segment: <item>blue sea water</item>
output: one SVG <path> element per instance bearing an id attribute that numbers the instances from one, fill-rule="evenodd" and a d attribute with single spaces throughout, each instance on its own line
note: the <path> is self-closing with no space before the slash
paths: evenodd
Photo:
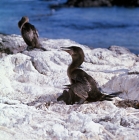
<path id="1" fill-rule="evenodd" d="M 90 47 L 96 48 L 98 47 L 107 48 L 112 45 L 117 45 L 122 46 L 127 48 L 134 53 L 139 54 L 139 8 L 110 7 L 90 8 L 70 8 L 64 7 L 55 9 L 50 7 L 51 4 L 55 4 L 67 1 L 65 0 L 9 0 L 11 1 L 0 0 L 0 33 L 9 34 L 20 34 L 20 31 L 17 25 L 18 21 L 20 20 L 22 16 L 27 16 L 30 18 L 30 22 L 35 25 L 38 30 L 41 37 L 56 39 L 62 39 L 60 38 L 70 39 L 82 44 L 84 44 Z"/>

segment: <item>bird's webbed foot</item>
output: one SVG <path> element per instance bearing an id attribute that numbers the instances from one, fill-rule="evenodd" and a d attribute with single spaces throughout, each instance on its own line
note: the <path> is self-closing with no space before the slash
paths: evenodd
<path id="1" fill-rule="evenodd" d="M 33 50 L 34 48 L 31 46 L 27 46 L 26 50 L 29 51 Z"/>

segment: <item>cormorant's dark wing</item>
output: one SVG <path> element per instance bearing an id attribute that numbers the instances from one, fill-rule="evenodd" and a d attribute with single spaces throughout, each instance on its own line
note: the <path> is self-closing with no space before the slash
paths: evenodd
<path id="1" fill-rule="evenodd" d="M 75 76 L 74 73 L 71 77 L 72 81 L 75 81 L 71 84 L 71 88 L 74 93 L 81 98 L 85 100 L 86 99 L 88 98 L 88 92 L 91 91 L 91 86 L 86 76 L 87 76 L 85 72 L 79 70 L 77 74 Z"/>
<path id="2" fill-rule="evenodd" d="M 78 82 L 79 83 L 73 84 L 71 85 L 70 89 L 79 97 L 85 100 L 88 98 L 88 90 L 87 86 L 83 84 Z"/>
<path id="3" fill-rule="evenodd" d="M 21 30 L 22 36 L 24 40 L 28 46 L 34 46 L 33 43 L 34 45 L 33 41 L 34 37 L 34 33 L 32 29 L 32 26 L 34 26 L 29 23 L 25 23 Z"/>
<path id="4" fill-rule="evenodd" d="M 39 37 L 38 39 L 39 35 L 37 29 L 32 25 L 31 24 L 31 28 L 33 32 L 33 37 L 32 42 L 34 43 L 33 46 L 37 48 L 38 48 L 42 47 L 40 46 Z"/>
<path id="5" fill-rule="evenodd" d="M 73 71 L 70 78 L 72 79 L 70 80 L 74 82 L 72 83 L 79 82 L 84 83 L 88 83 L 90 86 L 90 84 L 93 85 L 97 85 L 96 81 L 89 75 L 84 71 L 81 69 L 76 69 L 75 71 L 74 69 L 74 73 Z"/>
<path id="6" fill-rule="evenodd" d="M 38 48 L 44 50 L 42 51 L 46 51 L 46 49 L 42 47 L 41 43 L 40 42 L 38 37 L 39 37 L 38 31 L 36 30 L 35 26 L 29 23 L 25 23 L 22 28 L 21 31 L 22 36 L 24 40 L 28 46 L 27 50 L 33 49 L 34 48 Z"/>
<path id="7" fill-rule="evenodd" d="M 34 35 L 38 38 L 39 36 L 38 32 L 34 25 L 30 24 L 31 26 L 31 30 L 32 30 Z"/>
<path id="8" fill-rule="evenodd" d="M 96 93 L 98 91 L 96 82 L 92 77 L 82 70 L 80 69 L 75 70 L 73 73 L 72 72 L 70 79 L 71 77 L 72 84 L 71 82 L 71 87 L 74 93 L 78 96 L 83 99 L 87 99 L 89 95 L 90 91 L 92 94 L 93 92 Z"/>

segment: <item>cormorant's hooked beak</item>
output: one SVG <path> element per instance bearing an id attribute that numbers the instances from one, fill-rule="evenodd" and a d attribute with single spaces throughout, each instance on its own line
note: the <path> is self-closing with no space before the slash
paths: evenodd
<path id="1" fill-rule="evenodd" d="M 61 47 L 61 50 L 65 51 L 71 55 L 72 55 L 73 52 L 70 47 Z"/>
<path id="2" fill-rule="evenodd" d="M 68 47 L 61 47 L 61 50 L 66 51 L 72 50 Z"/>

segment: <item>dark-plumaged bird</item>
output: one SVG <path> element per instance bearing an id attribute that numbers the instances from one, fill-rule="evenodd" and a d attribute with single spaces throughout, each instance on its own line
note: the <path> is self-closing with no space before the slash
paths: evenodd
<path id="1" fill-rule="evenodd" d="M 69 91 L 64 91 L 62 95 L 57 99 L 58 101 L 62 100 L 68 102 L 65 104 L 73 104 L 76 102 L 78 102 L 78 104 L 81 104 L 85 102 L 86 101 L 93 102 L 97 101 L 101 101 L 105 100 L 112 101 L 112 98 L 117 96 L 117 95 L 121 93 L 122 92 L 111 93 L 113 94 L 106 95 L 100 92 L 99 88 L 98 88 L 96 83 L 94 79 L 84 71 L 78 67 L 83 63 L 84 59 L 84 54 L 83 50 L 79 47 L 73 46 L 70 47 L 62 47 L 61 49 L 65 51 L 70 54 L 72 58 L 72 62 L 69 66 L 67 70 L 67 74 L 69 78 L 71 84 L 66 86 L 66 87 L 68 90 Z M 71 99 L 66 99 L 66 97 Z M 78 98 L 75 96 L 76 95 L 78 96 Z M 75 95 L 73 95 L 74 93 Z"/>
<path id="2" fill-rule="evenodd" d="M 65 105 L 71 105 L 75 104 L 75 103 L 80 101 L 80 97 L 79 97 L 75 94 L 74 94 L 72 90 L 67 90 L 69 91 L 65 90 L 64 90 L 62 94 L 63 95 L 60 95 L 57 99 L 57 101 L 63 101 L 67 104 Z"/>
<path id="3" fill-rule="evenodd" d="M 36 48 L 41 49 L 44 51 L 46 51 L 46 49 L 42 47 L 42 45 L 40 44 L 38 31 L 37 30 L 34 25 L 30 24 L 29 22 L 29 18 L 25 16 L 21 18 L 21 19 L 18 23 L 18 27 L 20 28 L 21 32 L 21 34 L 25 42 L 28 46 L 29 48 L 27 49 L 32 49 Z"/>

